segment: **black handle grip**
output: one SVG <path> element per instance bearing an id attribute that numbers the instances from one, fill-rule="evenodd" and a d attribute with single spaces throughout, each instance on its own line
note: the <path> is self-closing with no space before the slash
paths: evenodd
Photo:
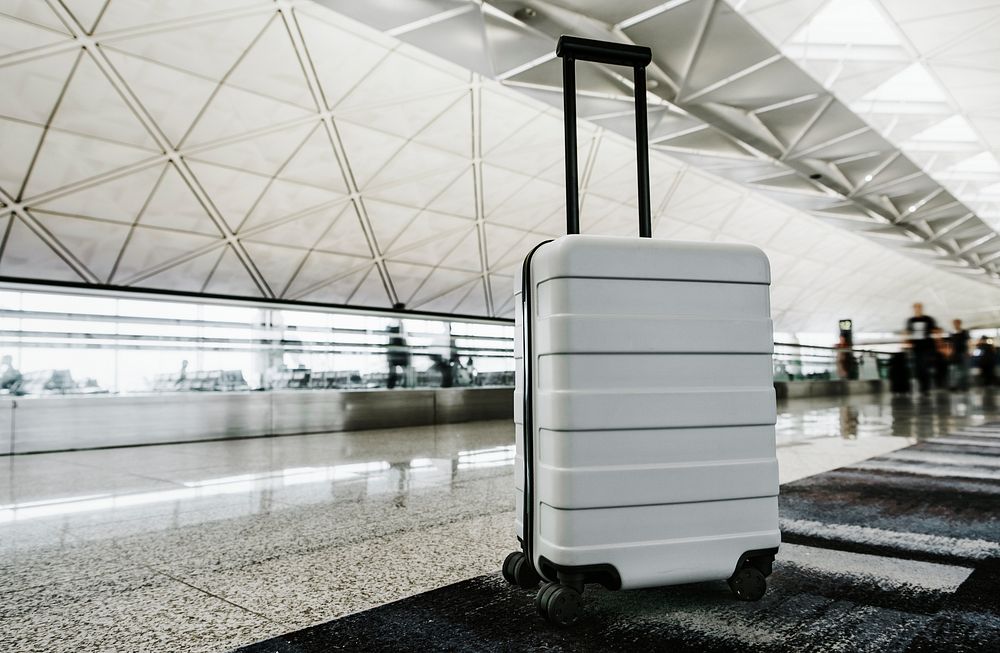
<path id="1" fill-rule="evenodd" d="M 565 147 L 566 177 L 567 234 L 579 234 L 579 201 L 577 159 L 575 63 L 577 59 L 613 65 L 629 66 L 633 68 L 636 120 L 637 166 L 639 205 L 639 236 L 647 238 L 651 237 L 651 216 L 650 203 L 645 66 L 651 62 L 651 50 L 647 47 L 600 41 L 564 35 L 558 39 L 556 54 L 563 59 Z"/>
<path id="2" fill-rule="evenodd" d="M 631 67 L 646 67 L 651 61 L 652 55 L 649 47 L 601 41 L 572 36 L 564 35 L 558 39 L 556 53 L 557 57 L 615 65 Z"/>

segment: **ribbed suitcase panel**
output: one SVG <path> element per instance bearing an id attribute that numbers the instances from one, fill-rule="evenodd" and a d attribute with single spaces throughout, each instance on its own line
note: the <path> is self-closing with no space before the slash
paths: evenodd
<path id="1" fill-rule="evenodd" d="M 628 354 L 663 353 L 755 353 L 771 355 L 773 351 L 772 336 L 773 327 L 771 319 L 711 319 L 663 315 L 655 316 L 643 314 L 640 319 L 630 319 L 621 315 L 586 315 L 568 314 L 551 316 L 535 324 L 534 342 L 538 352 L 551 353 L 600 353 L 612 351 Z M 520 358 L 520 327 L 515 334 L 515 357 Z"/>
<path id="2" fill-rule="evenodd" d="M 727 578 L 732 574 L 741 555 L 748 551 L 778 547 L 780 539 L 777 523 L 777 497 L 725 501 L 584 510 L 558 510 L 540 503 L 536 554 L 566 566 L 613 564 L 620 574 L 623 589 L 641 588 Z"/>
<path id="3" fill-rule="evenodd" d="M 577 277 L 651 279 L 676 279 L 702 281 L 770 284 L 769 261 L 758 248 L 746 245 L 676 241 L 580 235 L 559 238 L 544 246 L 545 252 L 533 261 L 534 278 Z"/>
<path id="4" fill-rule="evenodd" d="M 725 426 L 752 426 L 776 423 L 775 396 L 773 386 L 763 387 L 732 387 L 646 390 L 638 389 L 571 391 L 552 391 L 540 390 L 536 392 L 535 424 L 537 428 L 553 430 L 596 430 Z M 641 460 L 642 452 L 636 451 L 637 460 Z"/>
<path id="5" fill-rule="evenodd" d="M 611 467 L 632 465 L 638 462 L 652 465 L 694 463 L 705 461 L 731 461 L 773 457 L 775 444 L 774 426 L 768 424 L 749 427 L 717 427 L 622 430 L 566 431 L 540 430 L 537 435 L 536 457 L 539 462 L 557 468 L 587 468 L 605 465 Z M 515 426 L 517 442 L 523 448 L 523 426 Z M 523 469 L 519 469 L 519 478 L 523 477 Z"/>
<path id="6" fill-rule="evenodd" d="M 740 499 L 750 497 L 772 496 L 778 476 L 777 462 L 773 457 L 754 459 L 612 466 L 576 467 L 554 467 L 541 463 L 538 468 L 537 499 L 545 504 L 570 510 Z"/>
<path id="7" fill-rule="evenodd" d="M 706 539 L 767 530 L 776 526 L 773 519 L 764 518 L 776 504 L 776 497 L 756 497 L 710 502 L 691 502 L 644 506 L 625 506 L 584 510 L 561 510 L 542 503 L 539 516 L 540 536 L 552 543 L 566 547 L 584 549 L 598 547 L 634 546 L 646 543 L 673 541 L 687 539 Z"/>
<path id="8" fill-rule="evenodd" d="M 735 354 L 656 353 L 638 354 L 617 352 L 613 353 L 559 354 L 544 354 L 537 357 L 536 378 L 537 387 L 546 391 L 598 391 L 610 388 L 617 389 L 661 390 L 670 389 L 690 390 L 700 388 L 713 391 L 722 383 L 729 387 L 759 388 L 761 378 L 770 378 L 773 367 L 770 354 Z"/>
<path id="9" fill-rule="evenodd" d="M 768 285 L 658 280 L 631 279 L 558 278 L 540 282 L 536 288 L 535 318 L 542 319 L 556 315 L 607 316 L 671 316 L 675 318 L 706 318 L 722 320 L 769 319 Z"/>
<path id="10" fill-rule="evenodd" d="M 613 564 L 628 588 L 729 577 L 742 552 L 777 547 L 777 465 L 774 446 L 775 401 L 771 359 L 773 349 L 768 292 L 769 272 L 766 258 L 754 248 L 578 236 L 570 236 L 541 247 L 532 260 L 532 358 L 516 361 L 515 415 L 518 451 L 517 502 L 523 501 L 523 393 L 526 389 L 524 364 L 532 365 L 534 454 L 535 553 L 559 565 Z M 521 349 L 522 324 L 516 307 L 516 349 Z"/>

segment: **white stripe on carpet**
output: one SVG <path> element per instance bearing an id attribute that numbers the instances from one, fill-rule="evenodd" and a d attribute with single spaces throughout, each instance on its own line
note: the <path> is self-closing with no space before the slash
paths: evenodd
<path id="1" fill-rule="evenodd" d="M 880 459 L 867 460 L 850 466 L 851 469 L 861 469 L 865 470 L 904 473 L 934 477 L 997 480 L 998 472 L 988 469 L 976 469 L 953 465 L 938 465 L 920 464 L 910 461 L 896 461 Z"/>
<path id="2" fill-rule="evenodd" d="M 871 527 L 848 524 L 826 523 L 808 520 L 780 519 L 781 531 L 798 535 L 894 548 L 903 551 L 917 551 L 941 555 L 953 555 L 978 560 L 1000 555 L 1000 543 L 978 539 L 969 539 L 918 533 L 894 531 Z"/>
<path id="3" fill-rule="evenodd" d="M 782 544 L 776 561 L 835 575 L 844 575 L 865 579 L 878 584 L 882 588 L 894 591 L 908 586 L 937 591 L 954 592 L 971 574 L 972 568 L 966 567 L 924 562 L 876 555 L 864 554 L 792 544 Z"/>

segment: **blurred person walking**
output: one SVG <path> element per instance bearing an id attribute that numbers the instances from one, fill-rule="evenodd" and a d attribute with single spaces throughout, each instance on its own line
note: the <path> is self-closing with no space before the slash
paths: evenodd
<path id="1" fill-rule="evenodd" d="M 395 325 L 390 325 L 387 329 L 388 334 L 387 359 L 388 368 L 387 387 L 392 390 L 400 384 L 407 387 L 411 360 L 411 352 L 407 343 L 405 330 L 401 322 Z"/>
<path id="2" fill-rule="evenodd" d="M 984 334 L 977 343 L 977 355 L 976 362 L 980 372 L 980 376 L 984 387 L 991 387 L 995 384 L 996 351 L 993 345 Z"/>
<path id="3" fill-rule="evenodd" d="M 855 358 L 851 347 L 845 335 L 841 335 L 836 347 L 836 362 L 837 378 L 844 380 L 851 380 L 857 378 L 857 362 Z"/>
<path id="4" fill-rule="evenodd" d="M 938 389 L 942 389 L 950 387 L 951 359 L 951 343 L 949 337 L 942 328 L 936 328 L 932 334 L 933 338 L 934 348 L 932 364 L 934 387 Z"/>
<path id="5" fill-rule="evenodd" d="M 918 302 L 913 304 L 914 315 L 907 320 L 905 329 L 910 347 L 913 365 L 919 388 L 920 394 L 928 394 L 930 390 L 932 368 L 936 351 L 933 335 L 937 327 L 936 321 L 931 317 L 923 314 L 923 304 Z"/>
<path id="6" fill-rule="evenodd" d="M 13 360 L 11 355 L 4 355 L 0 361 L 0 390 L 6 390 L 13 394 L 18 390 L 23 378 L 22 374 L 13 365 Z"/>
<path id="7" fill-rule="evenodd" d="M 962 321 L 958 319 L 953 319 L 953 331 L 949 336 L 951 350 L 951 377 L 950 390 L 955 391 L 960 391 L 964 392 L 969 390 L 970 363 L 969 352 L 970 335 L 968 331 L 962 328 Z"/>

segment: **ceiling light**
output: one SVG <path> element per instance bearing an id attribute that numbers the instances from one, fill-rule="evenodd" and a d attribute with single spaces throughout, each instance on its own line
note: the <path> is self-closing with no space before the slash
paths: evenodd
<path id="1" fill-rule="evenodd" d="M 866 182 L 870 182 L 873 178 L 873 176 L 871 175 L 866 175 L 864 179 Z"/>
<path id="2" fill-rule="evenodd" d="M 522 7 L 514 12 L 514 17 L 522 21 L 527 21 L 537 16 L 537 12 L 533 8 L 529 7 Z"/>

